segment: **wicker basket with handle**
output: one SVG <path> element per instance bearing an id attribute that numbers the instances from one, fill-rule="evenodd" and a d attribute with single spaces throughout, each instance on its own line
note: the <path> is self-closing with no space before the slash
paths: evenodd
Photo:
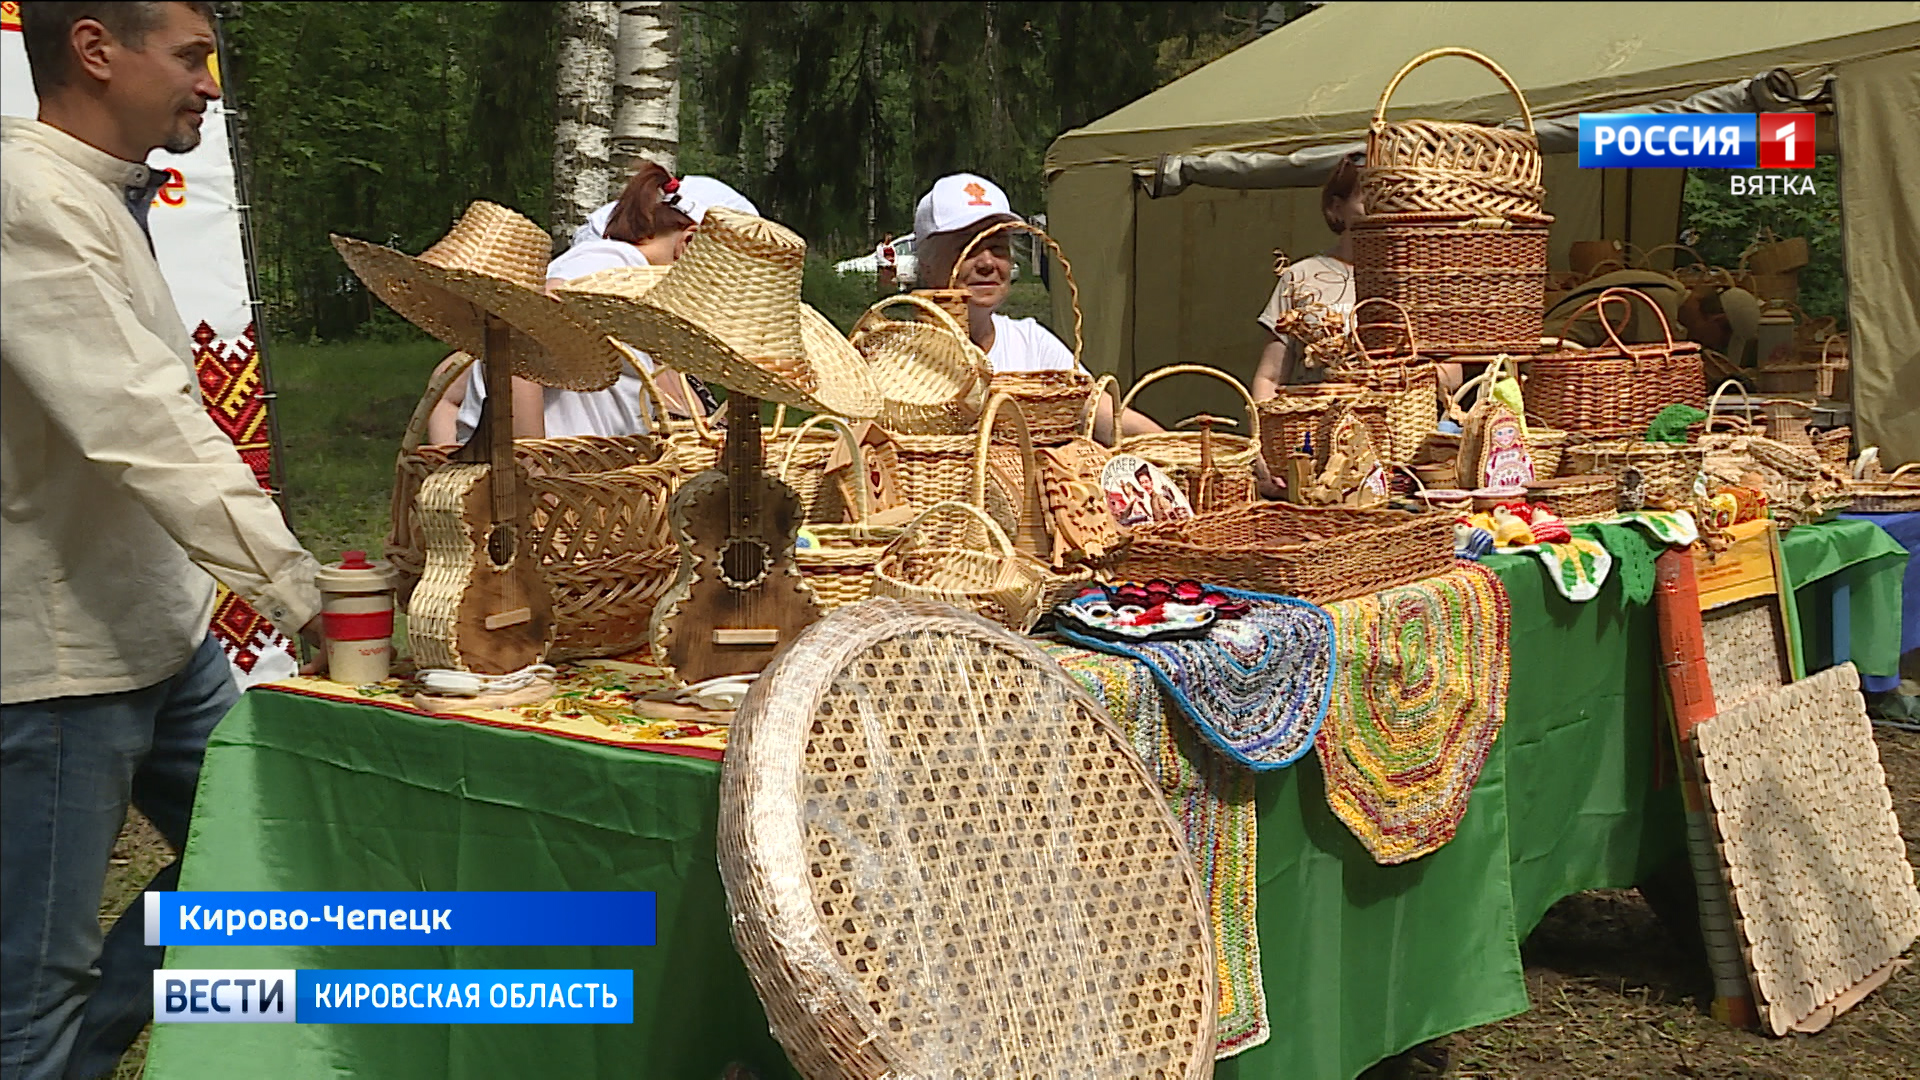
<path id="1" fill-rule="evenodd" d="M 1541 158 L 1530 109 L 1519 87 L 1491 58 L 1466 48 L 1440 48 L 1422 54 L 1405 64 L 1385 86 L 1369 127 L 1367 165 L 1361 183 L 1367 214 L 1439 213 L 1481 218 L 1539 214 L 1542 205 Z M 1519 109 L 1520 130 L 1470 123 L 1415 120 L 1389 123 L 1385 116 L 1394 91 L 1411 72 L 1433 60 L 1450 56 L 1467 58 L 1487 68 L 1512 95 Z"/>
<path id="2" fill-rule="evenodd" d="M 1259 414 L 1262 458 L 1274 476 L 1285 476 L 1289 454 L 1305 452 L 1320 428 L 1324 416 L 1341 405 L 1355 404 L 1368 393 L 1367 388 L 1357 384 L 1338 382 L 1324 382 L 1280 387 L 1276 397 L 1255 403 L 1255 411 Z"/>
<path id="3" fill-rule="evenodd" d="M 1850 426 L 1843 426 L 1834 428 L 1814 436 L 1813 441 L 1817 453 L 1829 464 L 1844 471 L 1847 467 L 1851 457 L 1852 432 Z"/>
<path id="4" fill-rule="evenodd" d="M 1615 516 L 1618 511 L 1618 479 L 1610 475 L 1555 477 L 1535 480 L 1526 485 L 1528 501 L 1540 503 L 1567 522 L 1574 523 L 1599 520 Z"/>
<path id="5" fill-rule="evenodd" d="M 1906 478 L 1909 472 L 1920 468 L 1920 463 L 1906 463 L 1879 480 L 1867 481 L 1854 481 L 1851 486 L 1852 498 L 1851 509 L 1857 513 L 1902 513 L 1920 511 L 1920 474 Z"/>
<path id="6" fill-rule="evenodd" d="M 1056 604 L 1064 601 L 1093 579 L 1088 570 L 1056 575 L 1041 559 L 1017 548 L 1001 527 L 981 509 L 966 502 L 946 501 L 929 508 L 912 521 L 888 547 L 877 562 L 874 596 L 941 601 L 972 611 L 1021 633 L 1027 631 Z"/>
<path id="7" fill-rule="evenodd" d="M 1115 452 L 1135 455 L 1164 470 L 1181 490 L 1193 490 L 1202 466 L 1202 440 L 1211 440 L 1211 467 L 1217 471 L 1217 481 L 1212 488 L 1217 508 L 1245 504 L 1257 499 L 1256 477 L 1252 463 L 1261 450 L 1260 420 L 1256 404 L 1242 383 L 1222 370 L 1202 365 L 1175 364 L 1153 370 L 1136 383 L 1115 410 L 1116 424 L 1144 388 L 1162 379 L 1183 374 L 1207 376 L 1228 384 L 1242 398 L 1248 425 L 1248 435 L 1190 432 L 1164 432 L 1122 437 L 1116 442 Z"/>
<path id="8" fill-rule="evenodd" d="M 990 367 L 984 353 L 970 340 L 964 324 L 939 305 L 917 294 L 904 294 L 883 299 L 867 310 L 856 323 L 849 339 L 865 359 L 884 400 L 878 421 L 887 430 L 907 434 L 955 434 L 973 430 L 988 394 Z M 890 307 L 903 304 L 917 309 L 920 318 L 896 321 L 883 313 Z"/>
<path id="9" fill-rule="evenodd" d="M 1453 520 L 1445 514 L 1411 514 L 1399 511 L 1309 507 L 1270 503 L 1200 514 L 1187 521 L 1138 529 L 1119 572 L 1134 579 L 1196 580 L 1303 598 L 1317 604 L 1368 594 L 1447 571 L 1453 563 Z"/>
<path id="10" fill-rule="evenodd" d="M 1354 404 L 1355 413 L 1362 419 L 1385 465 L 1411 465 L 1427 437 L 1437 430 L 1439 412 L 1438 371 L 1425 359 L 1409 313 L 1395 302 L 1375 297 L 1355 305 L 1346 360 L 1331 376 L 1363 388 L 1366 392 Z M 1389 309 L 1398 319 L 1387 323 L 1367 323 L 1360 315 L 1369 305 Z M 1370 332 L 1384 326 L 1398 336 L 1379 339 Z M 1369 337 L 1383 342 L 1378 347 L 1368 347 Z"/>
<path id="11" fill-rule="evenodd" d="M 1568 448 L 1566 468 L 1577 476 L 1608 475 L 1616 477 L 1623 495 L 1637 488 L 1630 480 L 1629 472 L 1638 474 L 1640 482 L 1637 486 L 1647 500 L 1669 502 L 1681 508 L 1689 507 L 1693 501 L 1696 483 L 1705 461 L 1706 449 L 1698 444 L 1672 444 L 1625 440 L 1608 440 L 1580 444 Z"/>
<path id="12" fill-rule="evenodd" d="M 821 606 L 827 610 L 871 597 L 876 565 L 887 545 L 901 533 L 901 526 L 873 525 L 867 483 L 851 484 L 854 499 L 853 522 L 808 518 L 807 531 L 815 541 L 813 547 L 795 549 L 795 561 Z M 796 479 L 808 470 L 818 474 L 820 458 L 807 467 L 802 464 L 812 457 L 810 441 L 805 438 L 817 430 L 826 432 L 836 445 L 847 447 L 854 476 L 865 477 L 865 453 L 856 430 L 841 418 L 818 414 L 802 424 L 788 443 L 780 466 L 780 478 L 798 490 Z M 817 489 L 822 487 L 816 474 L 812 482 Z"/>
<path id="13" fill-rule="evenodd" d="M 1051 545 L 1046 535 L 1044 504 L 1039 494 L 1032 442 L 1020 406 L 1008 396 L 995 394 L 987 403 L 976 430 L 958 435 L 894 435 L 899 477 L 904 503 L 922 511 L 941 501 L 968 501 L 982 508 L 1027 551 L 1043 557 Z"/>
<path id="14" fill-rule="evenodd" d="M 1646 295 L 1630 289 L 1609 289 L 1582 307 L 1575 317 L 1595 310 L 1612 346 L 1539 354 L 1529 363 L 1525 392 L 1529 411 L 1556 428 L 1596 437 L 1642 435 L 1658 414 L 1670 404 L 1706 407 L 1705 375 L 1697 343 L 1675 342 L 1664 312 Z M 1624 344 L 1606 316 L 1606 304 L 1628 305 L 1636 301 L 1647 305 L 1658 317 L 1664 340 L 1645 344 Z"/>
<path id="15" fill-rule="evenodd" d="M 1097 401 L 1098 391 L 1095 381 L 1080 366 L 1083 349 L 1083 318 L 1078 287 L 1071 264 L 1057 243 L 1040 228 L 1021 221 L 1003 221 L 981 231 L 972 238 L 955 261 L 947 282 L 949 291 L 960 287 L 958 279 L 961 269 L 981 242 L 1002 233 L 1017 231 L 1033 234 L 1047 245 L 1066 282 L 1073 319 L 1072 369 L 1026 372 L 993 372 L 989 392 L 1011 396 L 1021 407 L 1036 445 L 1053 445 L 1080 435 L 1087 414 Z"/>

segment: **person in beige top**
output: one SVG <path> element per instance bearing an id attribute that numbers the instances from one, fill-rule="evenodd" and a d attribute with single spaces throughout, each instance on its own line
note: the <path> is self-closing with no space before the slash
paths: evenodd
<path id="1" fill-rule="evenodd" d="M 106 1076 L 150 1017 L 152 976 L 163 950 L 144 945 L 143 904 L 135 901 L 103 942 L 96 916 L 112 848 L 131 800 L 178 850 L 183 846 L 207 736 L 238 695 L 225 656 L 207 634 L 217 578 L 286 632 L 318 639 L 317 563 L 288 530 L 276 506 L 202 408 L 189 339 L 152 251 L 145 214 L 163 173 L 141 163 L 156 146 L 181 154 L 197 146 L 204 110 L 220 93 L 207 63 L 216 46 L 209 5 L 202 3 L 37 3 L 21 5 L 22 31 L 39 105 L 38 120 L 7 118 L 0 132 L 0 473 L 0 952 L 0 1073 L 7 1079 Z M 170 865 L 150 887 L 171 888 L 178 871 Z"/>

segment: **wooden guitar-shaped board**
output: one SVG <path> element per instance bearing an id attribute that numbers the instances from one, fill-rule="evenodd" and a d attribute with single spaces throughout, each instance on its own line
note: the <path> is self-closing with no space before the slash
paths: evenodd
<path id="1" fill-rule="evenodd" d="M 426 566 L 407 607 L 409 643 L 416 665 L 502 675 L 542 661 L 553 641 L 551 591 L 532 549 L 525 478 L 513 455 L 510 372 L 505 361 L 485 364 L 487 395 L 475 434 L 452 459 L 462 463 L 439 469 L 422 483 L 416 507 L 427 546 Z M 506 324 L 488 315 L 486 330 L 487 353 L 505 358 Z"/>
<path id="2" fill-rule="evenodd" d="M 668 512 L 682 552 L 677 581 L 656 606 L 653 623 L 656 654 L 688 685 L 721 676 L 757 673 L 823 613 L 794 561 L 794 544 L 802 513 L 798 498 L 788 485 L 764 472 L 758 400 L 735 393 L 730 400 L 728 426 L 721 470 L 709 470 L 689 480 L 675 495 Z"/>

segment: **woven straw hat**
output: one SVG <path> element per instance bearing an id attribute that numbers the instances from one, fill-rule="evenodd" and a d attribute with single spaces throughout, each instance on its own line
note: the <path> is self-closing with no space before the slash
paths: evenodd
<path id="1" fill-rule="evenodd" d="M 540 384 L 570 390 L 599 390 L 615 382 L 622 356 L 603 333 L 573 317 L 543 291 L 551 240 L 543 230 L 520 214 L 491 202 L 475 201 L 442 239 L 418 256 L 335 234 L 331 241 L 355 274 L 385 303 L 441 341 L 476 356 L 484 355 L 484 313 L 491 313 L 511 324 L 508 357 L 511 373 Z"/>
<path id="2" fill-rule="evenodd" d="M 855 418 L 873 417 L 883 401 L 861 357 L 831 323 L 800 301 L 805 241 L 781 225 L 722 207 L 713 207 L 686 252 L 669 270 L 656 276 L 628 269 L 601 271 L 557 288 L 568 312 L 682 372 L 768 401 Z"/>

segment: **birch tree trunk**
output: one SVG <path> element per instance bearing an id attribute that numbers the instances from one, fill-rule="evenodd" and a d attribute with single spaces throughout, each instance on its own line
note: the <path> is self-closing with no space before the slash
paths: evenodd
<path id="1" fill-rule="evenodd" d="M 671 2 L 621 0 L 615 49 L 614 120 L 612 143 L 612 164 L 616 184 L 621 184 L 642 161 L 652 161 L 676 173 L 680 88 L 678 4 Z"/>
<path id="2" fill-rule="evenodd" d="M 559 4 L 556 79 L 556 117 L 550 226 L 557 248 L 569 242 L 575 229 L 615 191 L 610 147 L 614 116 L 614 62 L 615 28 L 619 4 L 614 2 L 565 2 Z"/>

